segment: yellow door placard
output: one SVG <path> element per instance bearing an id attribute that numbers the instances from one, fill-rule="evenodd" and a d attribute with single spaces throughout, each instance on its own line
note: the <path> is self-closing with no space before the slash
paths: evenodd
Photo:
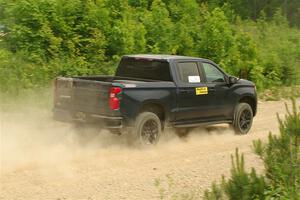
<path id="1" fill-rule="evenodd" d="M 195 89 L 196 95 L 203 95 L 208 94 L 208 88 L 206 87 L 198 87 L 196 88 Z"/>

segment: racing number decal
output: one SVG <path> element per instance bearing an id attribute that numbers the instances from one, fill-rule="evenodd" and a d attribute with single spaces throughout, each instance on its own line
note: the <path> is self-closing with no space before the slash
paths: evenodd
<path id="1" fill-rule="evenodd" d="M 195 89 L 196 95 L 203 95 L 208 94 L 208 88 L 206 87 L 198 87 L 196 88 Z"/>

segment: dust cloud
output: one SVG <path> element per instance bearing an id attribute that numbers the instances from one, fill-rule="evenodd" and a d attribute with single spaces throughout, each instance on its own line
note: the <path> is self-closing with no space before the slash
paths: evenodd
<path id="1" fill-rule="evenodd" d="M 37 96 L 23 98 L 23 101 L 9 101 L 9 103 L 1 104 L 0 126 L 1 138 L 1 174 L 10 173 L 15 171 L 19 171 L 39 169 L 46 169 L 46 173 L 50 171 L 57 171 L 61 170 L 68 175 L 72 174 L 72 165 L 74 162 L 87 160 L 96 157 L 101 162 L 105 163 L 105 159 L 113 159 L 115 155 L 124 157 L 133 158 L 134 155 L 139 156 L 145 155 L 160 154 L 177 150 L 184 149 L 185 146 L 194 142 L 202 142 L 204 147 L 210 143 L 220 139 L 220 135 L 225 138 L 234 134 L 223 125 L 212 127 L 208 129 L 198 128 L 191 131 L 187 137 L 180 138 L 175 135 L 172 129 L 167 129 L 157 146 L 149 148 L 142 148 L 133 144 L 128 135 L 114 135 L 105 130 L 95 130 L 91 128 L 79 133 L 73 125 L 65 123 L 57 122 L 52 119 L 51 104 L 46 99 L 41 99 Z"/>
<path id="2" fill-rule="evenodd" d="M 96 135 L 93 128 L 79 133 L 72 125 L 58 122 L 52 119 L 52 93 L 42 91 L 11 100 L 0 98 L 0 132 L 1 136 L 0 151 L 1 161 L 0 192 L 0 199 L 120 199 L 159 199 L 159 192 L 154 183 L 156 179 L 163 180 L 168 176 L 174 180 L 174 191 L 199 191 L 200 196 L 204 189 L 208 188 L 212 182 L 220 180 L 221 175 L 229 176 L 231 164 L 230 155 L 238 148 L 245 156 L 247 168 L 255 167 L 258 171 L 263 170 L 263 165 L 258 157 L 253 152 L 251 148 L 253 139 L 267 139 L 269 131 L 278 133 L 277 113 L 283 116 L 285 111 L 283 102 L 263 102 L 258 105 L 258 114 L 254 119 L 253 127 L 248 135 L 234 135 L 233 131 L 229 129 L 227 125 L 219 125 L 206 128 L 194 128 L 187 137 L 181 138 L 177 137 L 172 129 L 166 130 L 160 142 L 155 147 L 143 148 L 133 145 L 128 136 L 124 135 L 114 135 L 105 130 L 98 130 Z"/>
<path id="3" fill-rule="evenodd" d="M 2 112 L 0 120 L 1 122 L 1 162 L 2 172 L 7 172 L 17 170 L 22 170 L 28 168 L 42 168 L 44 167 L 56 169 L 61 166 L 67 166 L 77 159 L 79 159 L 93 155 L 99 150 L 108 147 L 112 149 L 116 149 L 125 148 L 127 144 L 122 141 L 114 142 L 115 136 L 109 134 L 106 130 L 99 131 L 99 135 L 96 135 L 83 137 L 71 124 L 57 122 L 52 119 L 51 109 L 36 108 L 36 107 L 27 105 L 26 108 L 18 108 L 11 112 Z M 93 132 L 96 130 L 86 130 L 85 133 Z"/>

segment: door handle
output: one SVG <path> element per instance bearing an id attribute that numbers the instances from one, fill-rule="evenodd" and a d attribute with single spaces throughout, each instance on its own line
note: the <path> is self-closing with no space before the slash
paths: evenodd
<path id="1" fill-rule="evenodd" d="M 182 94 L 189 94 L 190 92 L 190 90 L 180 90 L 179 93 Z"/>
<path id="2" fill-rule="evenodd" d="M 215 91 L 215 87 L 208 87 L 208 90 L 211 91 Z"/>

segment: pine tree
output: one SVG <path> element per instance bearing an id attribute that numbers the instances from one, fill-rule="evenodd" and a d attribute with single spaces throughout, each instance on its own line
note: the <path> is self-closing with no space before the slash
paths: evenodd
<path id="1" fill-rule="evenodd" d="M 226 180 L 223 176 L 222 184 L 218 185 L 214 183 L 210 191 L 207 190 L 204 195 L 206 200 L 221 200 L 225 199 L 234 200 L 270 199 L 289 199 L 296 200 L 300 199 L 300 113 L 297 109 L 295 100 L 292 100 L 292 111 L 286 106 L 287 113 L 284 120 L 281 120 L 278 116 L 280 135 L 269 134 L 268 142 L 265 144 L 260 140 L 253 141 L 254 150 L 256 154 L 260 156 L 264 163 L 266 171 L 264 175 L 257 176 L 255 169 L 252 169 L 250 173 L 245 170 L 244 156 L 239 154 L 237 149 L 236 151 L 235 157 L 232 156 L 232 163 L 231 176 Z"/>

